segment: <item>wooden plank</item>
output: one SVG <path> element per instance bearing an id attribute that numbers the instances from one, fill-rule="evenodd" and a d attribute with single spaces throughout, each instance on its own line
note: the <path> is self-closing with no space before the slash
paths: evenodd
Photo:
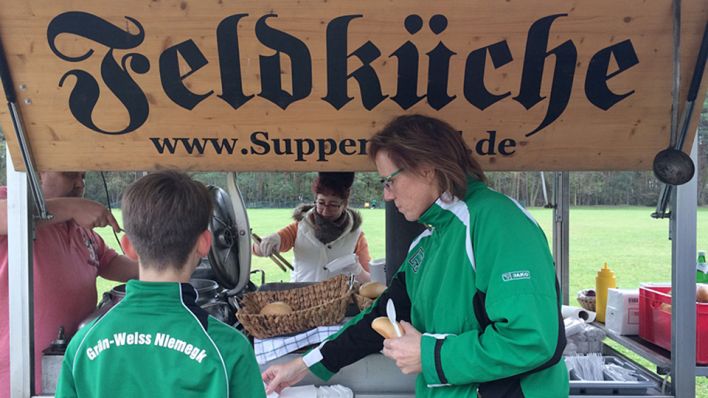
<path id="1" fill-rule="evenodd" d="M 188 170 L 373 170 L 366 154 L 366 140 L 395 115 L 421 113 L 439 117 L 458 127 L 486 170 L 648 170 L 655 154 L 669 142 L 672 73 L 671 0 L 493 2 L 471 1 L 285 0 L 276 2 L 248 1 L 32 1 L 4 3 L 0 9 L 0 31 L 36 165 L 41 170 L 149 170 L 172 167 Z M 683 1 L 682 32 L 682 108 L 708 12 L 705 0 Z M 8 111 L 0 110 L 0 125 L 8 141 L 16 169 L 23 169 Z M 695 111 L 687 142 L 691 143 L 700 111 Z M 700 109 L 707 85 L 705 78 L 696 104 Z M 93 81 L 100 90 L 97 97 L 87 89 Z"/>

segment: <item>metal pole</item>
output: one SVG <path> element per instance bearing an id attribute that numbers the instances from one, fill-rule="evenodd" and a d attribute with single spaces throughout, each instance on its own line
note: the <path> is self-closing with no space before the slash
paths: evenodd
<path id="1" fill-rule="evenodd" d="M 676 191 L 672 199 L 672 209 L 670 221 L 672 245 L 672 382 L 676 398 L 695 398 L 696 331 L 696 306 L 695 297 L 696 279 L 695 275 L 697 219 L 697 172 L 688 183 L 676 187 Z M 691 151 L 692 161 L 697 162 L 697 139 L 695 139 Z"/>
<path id="2" fill-rule="evenodd" d="M 673 65 L 672 96 L 671 128 L 670 139 L 670 146 L 674 146 L 676 143 L 679 118 L 679 111 L 680 75 L 680 49 L 681 27 L 681 0 L 672 0 L 672 14 L 673 20 L 672 27 L 673 51 L 672 55 Z"/>
<path id="3" fill-rule="evenodd" d="M 563 304 L 568 305 L 569 301 L 569 210 L 570 206 L 569 189 L 569 172 L 555 172 L 554 188 L 553 225 L 553 253 L 555 261 L 557 277 L 561 286 L 561 291 Z"/>
<path id="4" fill-rule="evenodd" d="M 10 371 L 10 398 L 26 398 L 30 396 L 33 390 L 34 355 L 33 338 L 33 317 L 32 272 L 33 268 L 32 243 L 31 237 L 33 222 L 32 213 L 28 193 L 27 175 L 23 172 L 16 172 L 11 161 L 10 153 L 6 150 L 7 192 L 8 249 L 9 341 Z"/>
<path id="5" fill-rule="evenodd" d="M 31 191 L 38 214 L 41 219 L 50 219 L 51 215 L 47 212 L 46 203 L 41 188 L 38 175 L 35 169 L 30 149 L 23 126 L 22 119 L 19 108 L 16 105 L 16 94 L 2 42 L 0 39 L 0 77 L 6 97 L 9 111 L 24 164 L 28 174 Z"/>
<path id="6" fill-rule="evenodd" d="M 672 116 L 672 132 L 671 147 L 677 150 L 683 150 L 683 147 L 687 130 L 690 124 L 690 120 L 693 110 L 698 90 L 700 86 L 703 75 L 708 54 L 708 24 L 706 22 L 699 52 L 697 56 L 696 63 L 688 92 L 686 105 L 679 123 L 677 137 L 674 137 L 673 122 L 673 113 Z M 665 183 L 662 187 L 657 205 L 656 210 L 651 216 L 655 218 L 665 218 L 671 215 L 665 212 L 674 187 Z M 674 92 L 674 112 L 677 105 L 677 94 Z M 674 12 L 676 12 L 676 6 L 675 4 Z M 695 170 L 700 170 L 697 166 Z"/>
<path id="7" fill-rule="evenodd" d="M 672 195 L 673 186 L 668 184 L 663 184 L 662 188 L 660 192 L 658 202 L 655 211 L 651 216 L 654 218 L 662 219 L 670 216 L 670 210 L 668 213 L 666 210 Z"/>
<path id="8" fill-rule="evenodd" d="M 544 207 L 546 208 L 551 207 L 549 203 L 548 197 L 547 186 L 545 179 L 545 176 L 543 171 L 541 171 L 540 174 L 541 182 L 541 186 L 544 199 Z"/>

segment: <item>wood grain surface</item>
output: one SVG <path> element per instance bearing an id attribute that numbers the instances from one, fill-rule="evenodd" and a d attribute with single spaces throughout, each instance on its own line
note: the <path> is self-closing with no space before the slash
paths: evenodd
<path id="1" fill-rule="evenodd" d="M 206 171 L 213 170 L 373 170 L 366 154 L 366 139 L 397 115 L 419 113 L 442 118 L 460 130 L 486 170 L 649 170 L 655 154 L 669 144 L 672 98 L 672 24 L 670 0 L 524 1 L 384 1 L 380 0 L 182 1 L 97 1 L 31 0 L 1 2 L 0 33 L 35 164 L 39 170 L 151 170 L 165 168 Z M 681 93 L 679 103 L 682 109 L 708 13 L 708 2 L 701 0 L 683 1 L 681 49 Z M 16 168 L 24 170 L 10 116 L 5 107 L 0 110 L 0 123 Z M 708 79 L 704 79 L 686 143 L 692 142 Z M 79 77 L 94 81 L 99 91 L 92 110 L 90 91 L 79 91 Z M 127 85 L 110 77 L 132 78 L 137 91 Z M 114 90 L 130 92 L 123 102 Z M 128 110 L 127 100 L 137 109 L 144 102 L 141 112 Z M 71 106 L 72 92 L 78 105 Z"/>

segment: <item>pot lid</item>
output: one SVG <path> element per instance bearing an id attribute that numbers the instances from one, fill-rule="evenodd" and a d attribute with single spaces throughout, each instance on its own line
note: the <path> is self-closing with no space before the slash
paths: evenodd
<path id="1" fill-rule="evenodd" d="M 213 216 L 210 221 L 209 228 L 213 236 L 211 248 L 208 255 L 209 260 L 217 281 L 221 286 L 229 290 L 229 294 L 239 293 L 249 283 L 251 260 L 251 244 L 250 229 L 245 206 L 240 191 L 236 185 L 233 173 L 227 173 L 227 185 L 228 193 L 219 187 L 213 186 L 208 187 L 212 197 L 213 205 Z"/>

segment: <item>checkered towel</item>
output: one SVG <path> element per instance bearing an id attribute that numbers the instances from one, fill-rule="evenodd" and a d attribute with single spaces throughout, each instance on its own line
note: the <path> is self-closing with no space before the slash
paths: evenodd
<path id="1" fill-rule="evenodd" d="M 337 332 L 341 328 L 341 324 L 332 326 L 321 326 L 296 335 L 288 336 L 276 337 L 265 339 L 254 338 L 254 348 L 258 364 L 262 365 L 272 360 L 283 356 L 298 349 L 312 345 L 318 344 L 331 335 Z"/>

